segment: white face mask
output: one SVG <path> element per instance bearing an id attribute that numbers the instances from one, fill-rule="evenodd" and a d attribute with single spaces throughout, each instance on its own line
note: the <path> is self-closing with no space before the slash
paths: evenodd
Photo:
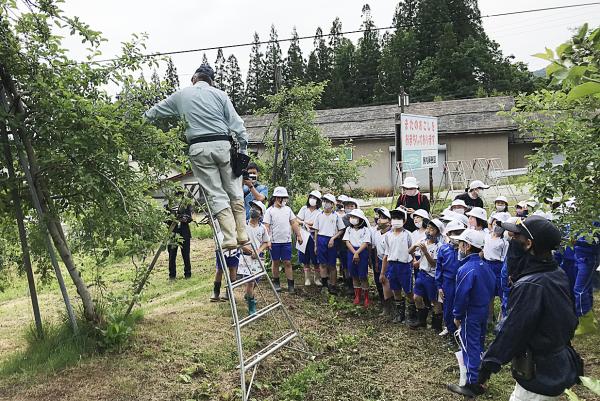
<path id="1" fill-rule="evenodd" d="M 423 228 L 423 222 L 420 220 L 414 220 L 414 225 L 415 223 L 416 228 L 420 229 Z"/>
<path id="2" fill-rule="evenodd" d="M 282 207 L 283 206 L 286 206 L 287 204 L 287 199 L 283 199 L 281 202 Z"/>
<path id="3" fill-rule="evenodd" d="M 351 225 L 355 225 L 359 224 L 360 219 L 355 217 L 351 217 L 350 216 L 349 221 Z"/>
<path id="4" fill-rule="evenodd" d="M 323 208 L 326 210 L 332 210 L 333 208 L 333 203 L 329 202 L 324 202 L 323 204 Z"/>
<path id="5" fill-rule="evenodd" d="M 459 214 L 464 215 L 465 213 L 465 209 L 463 208 L 455 208 L 457 209 L 453 209 L 452 211 Z"/>
<path id="6" fill-rule="evenodd" d="M 505 208 L 505 206 L 503 205 L 496 205 L 496 211 L 501 212 L 503 212 Z"/>
<path id="7" fill-rule="evenodd" d="M 309 205 L 313 207 L 317 205 L 317 200 L 314 198 L 310 198 L 308 201 Z"/>
<path id="8" fill-rule="evenodd" d="M 404 224 L 404 221 L 400 219 L 393 219 L 392 218 L 391 223 L 392 228 L 402 228 Z"/>

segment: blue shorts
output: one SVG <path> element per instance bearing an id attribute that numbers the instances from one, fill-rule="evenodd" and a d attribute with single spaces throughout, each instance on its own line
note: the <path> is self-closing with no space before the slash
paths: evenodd
<path id="1" fill-rule="evenodd" d="M 404 290 L 405 293 L 412 293 L 413 289 L 413 272 L 412 263 L 404 263 L 396 261 L 389 261 L 387 270 L 385 275 L 388 280 L 390 284 L 390 289 L 393 291 L 397 291 Z"/>
<path id="2" fill-rule="evenodd" d="M 335 266 L 336 264 L 337 251 L 335 246 L 331 248 L 329 248 L 328 244 L 331 238 L 332 237 L 321 235 L 317 235 L 317 262 L 324 265 L 329 266 Z"/>
<path id="3" fill-rule="evenodd" d="M 227 256 L 227 253 L 225 253 L 225 262 L 228 268 L 237 268 L 239 265 L 239 255 L 237 254 L 234 256 Z M 218 256 L 218 252 L 215 252 L 216 258 L 216 269 L 218 270 L 222 270 L 220 259 Z"/>
<path id="4" fill-rule="evenodd" d="M 414 288 L 414 294 L 428 299 L 431 302 L 437 302 L 437 287 L 435 283 L 435 278 L 431 276 L 423 270 L 419 270 L 415 283 Z"/>
<path id="5" fill-rule="evenodd" d="M 485 262 L 491 269 L 494 273 L 496 278 L 496 281 L 495 296 L 502 297 L 501 273 L 503 262 L 501 261 L 491 261 L 485 260 Z"/>
<path id="6" fill-rule="evenodd" d="M 360 259 L 358 265 L 353 262 L 353 255 L 348 249 L 347 253 L 348 267 L 349 273 L 351 278 L 366 279 L 368 276 L 368 271 L 369 253 L 368 249 L 364 249 L 359 255 Z M 355 250 L 358 250 L 358 247 L 354 247 Z"/>
<path id="7" fill-rule="evenodd" d="M 298 259 L 300 264 L 307 265 L 316 265 L 318 264 L 317 260 L 317 256 L 314 248 L 315 248 L 314 244 L 313 235 L 311 234 L 308 239 L 306 247 L 306 253 L 298 252 Z"/>
<path id="8" fill-rule="evenodd" d="M 271 254 L 271 260 L 276 261 L 290 261 L 292 254 L 292 246 L 291 242 L 287 243 L 273 243 L 270 254 Z"/>

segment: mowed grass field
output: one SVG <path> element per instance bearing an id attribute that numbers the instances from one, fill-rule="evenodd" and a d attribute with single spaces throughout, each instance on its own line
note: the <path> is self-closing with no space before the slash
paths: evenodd
<path id="1" fill-rule="evenodd" d="M 120 352 L 84 353 L 74 361 L 61 362 L 61 348 L 57 347 L 51 362 L 36 361 L 25 338 L 33 320 L 25 278 L 16 278 L 13 286 L 0 296 L 0 400 L 22 401 L 137 400 L 239 400 L 239 371 L 229 303 L 209 303 L 214 271 L 214 247 L 211 239 L 194 239 L 192 245 L 193 278 L 168 282 L 166 255 L 162 255 L 141 303 L 143 316 L 137 324 L 130 343 Z M 282 294 L 283 299 L 311 350 L 312 358 L 290 350 L 283 350 L 270 357 L 259 367 L 252 399 L 259 400 L 453 400 L 461 399 L 445 390 L 445 384 L 458 380 L 458 369 L 453 350 L 431 330 L 411 331 L 405 326 L 385 322 L 377 305 L 367 310 L 354 307 L 350 299 L 343 297 L 332 298 L 322 295 L 316 287 L 302 287 L 301 270 L 296 270 L 297 295 Z M 244 329 L 244 346 L 249 355 L 285 332 L 285 320 L 281 314 L 275 319 L 264 319 Z M 575 339 L 575 346 L 586 359 L 586 375 L 600 377 L 599 334 Z M 103 278 L 109 290 L 121 292 L 130 285 L 133 267 L 128 261 L 120 261 L 103 270 Z M 59 322 L 63 319 L 63 306 L 58 289 L 52 285 L 39 289 L 44 321 Z M 486 400 L 507 400 L 514 383 L 506 367 L 489 381 L 489 393 L 479 398 Z M 273 301 L 262 282 L 258 296 L 259 308 Z M 585 400 L 599 399 L 578 385 L 574 390 Z M 240 288 L 236 294 L 242 317 L 247 313 Z M 85 275 L 91 277 L 94 273 L 91 268 Z"/>

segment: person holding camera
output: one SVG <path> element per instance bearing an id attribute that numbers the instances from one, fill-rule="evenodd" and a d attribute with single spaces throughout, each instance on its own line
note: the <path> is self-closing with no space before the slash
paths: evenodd
<path id="1" fill-rule="evenodd" d="M 524 221 L 519 219 L 514 223 L 502 222 L 500 226 L 511 233 L 511 239 L 506 258 L 508 273 L 514 283 L 509 296 L 507 317 L 500 323 L 498 334 L 483 356 L 479 374 L 479 384 L 484 384 L 489 378 L 491 374 L 499 371 L 502 365 L 512 361 L 512 374 L 517 383 L 510 399 L 512 401 L 532 400 L 545 401 L 558 400 L 563 392 L 578 382 L 578 378 L 583 375 L 583 362 L 571 345 L 577 324 L 577 319 L 567 276 L 559 267 L 553 258 L 552 251 L 558 248 L 561 242 L 561 233 L 550 221 L 540 216 L 533 216 Z"/>
<path id="2" fill-rule="evenodd" d="M 250 213 L 252 202 L 257 201 L 264 203 L 267 199 L 268 193 L 268 187 L 258 181 L 259 169 L 258 165 L 252 162 L 247 165 L 247 174 L 244 174 L 243 181 L 243 185 L 244 203 L 246 215 L 246 220 L 250 220 Z"/>
<path id="3" fill-rule="evenodd" d="M 184 264 L 184 277 L 188 280 L 191 276 L 190 246 L 191 240 L 191 232 L 189 224 L 192 220 L 192 205 L 181 205 L 174 207 L 165 206 L 170 214 L 169 219 L 165 222 L 170 226 L 175 222 L 168 245 L 169 265 L 169 279 L 173 281 L 176 277 L 176 262 L 178 249 L 181 248 L 181 253 Z"/>
<path id="4" fill-rule="evenodd" d="M 194 175 L 206 193 L 207 200 L 218 222 L 223 235 L 222 248 L 228 251 L 248 242 L 246 230 L 246 212 L 244 206 L 241 177 L 234 173 L 233 168 L 239 169 L 232 161 L 232 148 L 230 132 L 234 134 L 239 147 L 239 152 L 247 157 L 248 136 L 242 120 L 234 108 L 227 94 L 213 86 L 215 74 L 212 68 L 207 64 L 203 64 L 195 72 L 192 78 L 192 86 L 181 89 L 155 105 L 144 113 L 144 117 L 148 120 L 177 116 L 184 119 L 186 126 L 185 135 L 189 146 L 189 156 Z"/>

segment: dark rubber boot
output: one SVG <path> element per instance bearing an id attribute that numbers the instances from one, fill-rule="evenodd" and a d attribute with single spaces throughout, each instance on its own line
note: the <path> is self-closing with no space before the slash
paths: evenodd
<path id="1" fill-rule="evenodd" d="M 413 324 L 409 323 L 409 327 L 412 329 L 425 328 L 427 327 L 427 320 L 428 312 L 429 312 L 427 308 L 422 308 L 424 309 L 418 309 L 417 312 L 417 317 L 416 322 L 415 320 Z"/>
<path id="2" fill-rule="evenodd" d="M 432 315 L 431 326 L 433 330 L 437 333 L 441 332 L 443 328 L 442 326 L 443 318 L 443 314 L 439 313 L 440 314 L 433 313 Z"/>
<path id="3" fill-rule="evenodd" d="M 412 324 L 416 324 L 417 320 L 417 315 L 416 306 L 414 302 L 409 301 L 407 310 L 408 312 L 406 323 L 410 326 Z"/>
<path id="4" fill-rule="evenodd" d="M 393 318 L 393 323 L 403 323 L 406 319 L 406 303 L 405 299 L 403 299 L 399 301 L 395 301 L 396 310 L 396 314 L 394 320 Z"/>
<path id="5" fill-rule="evenodd" d="M 288 290 L 289 294 L 295 294 L 295 287 L 294 280 L 289 280 L 289 279 L 287 280 L 288 286 Z"/>
<path id="6" fill-rule="evenodd" d="M 273 283 L 276 292 L 281 292 L 280 278 L 273 278 Z"/>

